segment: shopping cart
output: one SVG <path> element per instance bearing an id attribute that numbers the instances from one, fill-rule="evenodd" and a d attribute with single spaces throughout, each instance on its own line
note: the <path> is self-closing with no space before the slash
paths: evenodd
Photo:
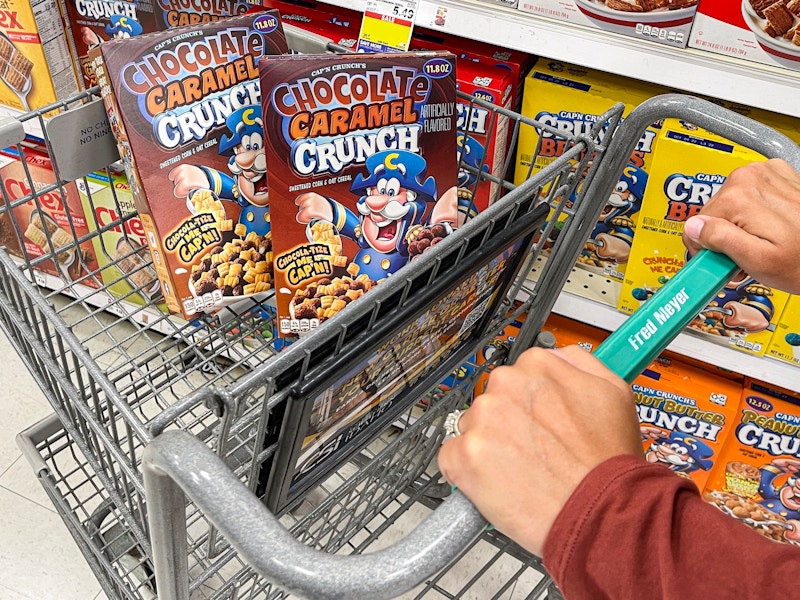
<path id="1" fill-rule="evenodd" d="M 107 595 L 112 598 L 278 598 L 304 578 L 294 573 L 277 585 L 256 554 L 267 542 L 254 530 L 232 530 L 227 518 L 240 523 L 251 507 L 271 506 L 293 540 L 331 555 L 368 553 L 408 530 L 450 494 L 435 468 L 435 455 L 443 437 L 443 415 L 466 403 L 482 374 L 493 365 L 512 361 L 535 340 L 631 151 L 646 125 L 671 114 L 728 134 L 768 155 L 790 156 L 791 142 L 705 103 L 671 96 L 655 101 L 621 124 L 622 106 L 611 107 L 588 136 L 573 136 L 474 98 L 470 108 L 490 110 L 494 127 L 501 118 L 510 119 L 513 143 L 526 126 L 567 141 L 565 154 L 518 186 L 479 167 L 474 174 L 497 183 L 504 194 L 486 211 L 318 329 L 287 345 L 272 336 L 269 298 L 187 322 L 161 312 L 148 284 L 131 284 L 129 294 L 110 296 L 107 274 L 125 260 L 103 244 L 102 233 L 113 229 L 126 232 L 136 215 L 117 206 L 116 217 L 75 238 L 73 246 L 49 245 L 40 257 L 0 248 L 0 323 L 52 404 L 55 416 L 19 435 L 20 445 Z M 291 404 L 327 388 L 349 361 L 363 360 L 402 335 L 418 334 L 413 319 L 436 316 L 437 297 L 460 298 L 465 284 L 485 299 L 458 339 L 402 389 L 392 407 L 373 417 L 328 468 L 298 487 L 286 476 L 296 455 L 286 450 Z M 457 493 L 444 506 L 458 508 L 469 534 L 420 571 L 402 576 L 405 589 L 419 576 L 427 580 L 413 593 L 420 597 L 537 598 L 557 594 L 538 560 L 483 524 Z M 40 207 L 44 193 L 72 185 L 63 175 L 42 115 L 52 110 L 80 111 L 98 100 L 92 91 L 70 101 L 30 113 L 0 134 L 2 141 L 19 142 L 20 126 L 38 120 L 55 163 L 56 182 L 14 201 L 7 196 L 0 216 L 21 240 L 26 224 L 13 221 L 13 208 L 28 201 Z M 523 321 L 519 336 L 481 366 L 472 363 L 471 356 L 512 322 Z M 181 481 L 199 472 L 214 473 L 214 485 L 188 490 L 191 501 L 187 504 L 160 479 L 165 472 Z M 203 447 L 185 454 L 205 465 L 198 471 L 160 463 L 172 444 Z M 84 263 L 79 275 L 43 275 L 42 270 L 68 253 Z M 91 268 L 78 247 L 92 241 L 106 259 L 104 269 Z M 547 245 L 550 255 L 535 282 L 525 276 Z M 382 562 L 373 573 L 375 581 L 396 581 Z M 510 258 L 490 279 L 485 277 L 499 257 Z M 154 479 L 154 496 L 146 496 L 143 472 Z M 291 46 L 313 51 L 313 44 L 305 37 Z M 334 597 L 356 598 L 356 593 L 333 591 Z M 146 451 L 156 468 L 143 468 Z M 360 597 L 381 597 L 364 587 Z"/>

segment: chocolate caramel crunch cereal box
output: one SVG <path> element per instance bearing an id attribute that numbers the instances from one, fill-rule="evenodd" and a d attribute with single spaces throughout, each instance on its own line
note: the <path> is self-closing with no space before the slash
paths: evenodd
<path id="1" fill-rule="evenodd" d="M 246 0 L 64 0 L 65 16 L 72 32 L 74 59 L 79 68 L 84 84 L 87 88 L 97 84 L 89 56 L 89 51 L 104 42 L 115 39 L 125 39 L 156 31 L 164 31 L 176 27 L 202 24 L 228 17 L 241 15 L 257 3 Z"/>
<path id="2" fill-rule="evenodd" d="M 763 535 L 779 542 L 800 544 L 800 425 L 800 394 L 750 380 L 743 390 L 732 432 L 725 443 L 721 454 L 710 474 L 703 493 L 704 499 Z"/>
<path id="3" fill-rule="evenodd" d="M 262 96 L 274 248 L 275 283 L 280 335 L 299 334 L 318 326 L 457 228 L 463 218 L 456 183 L 456 89 L 454 56 L 446 52 L 267 57 L 260 62 Z"/>
<path id="4" fill-rule="evenodd" d="M 659 136 L 657 157 L 653 164 L 639 219 L 639 224 L 621 290 L 618 307 L 621 312 L 632 314 L 686 263 L 687 255 L 682 239 L 684 221 L 702 208 L 736 167 L 765 159 L 761 155 L 689 124 L 670 120 L 666 123 Z M 743 272 L 738 272 L 687 327 L 689 331 L 710 341 L 755 355 L 763 355 L 788 297 L 786 293 L 762 284 Z"/>
<path id="5" fill-rule="evenodd" d="M 276 11 L 257 13 L 100 44 L 91 52 L 103 99 L 147 238 L 147 242 L 168 308 L 189 318 L 201 312 L 213 312 L 245 297 L 272 289 L 270 226 L 257 62 L 262 56 L 287 52 L 286 39 Z"/>

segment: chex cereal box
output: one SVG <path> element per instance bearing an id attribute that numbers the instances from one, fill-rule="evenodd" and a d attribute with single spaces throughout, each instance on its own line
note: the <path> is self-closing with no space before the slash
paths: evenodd
<path id="1" fill-rule="evenodd" d="M 722 451 L 711 472 L 703 493 L 704 499 L 732 517 L 737 519 L 768 538 L 785 543 L 800 543 L 800 460 L 800 394 L 769 386 L 760 382 L 750 381 L 743 390 L 733 429 L 727 439 Z"/>
<path id="2" fill-rule="evenodd" d="M 91 49 L 106 41 L 114 39 L 125 39 L 156 31 L 164 31 L 179 26 L 196 25 L 243 14 L 251 7 L 260 4 L 257 0 L 207 0 L 63 0 L 67 19 L 72 33 L 73 51 L 84 84 L 87 88 L 97 84 L 88 55 Z"/>
<path id="3" fill-rule="evenodd" d="M 800 70 L 800 37 L 797 26 L 800 22 L 800 4 L 795 0 L 701 0 L 689 40 L 689 46 L 697 49 L 765 64 Z"/>
<path id="4" fill-rule="evenodd" d="M 292 56 L 263 59 L 260 64 L 263 107 L 274 249 L 275 281 L 280 335 L 300 333 L 314 328 L 450 233 L 465 217 L 458 209 L 467 205 L 458 198 L 456 176 L 456 101 L 455 58 L 451 53 L 427 53 Z"/>
<path id="5" fill-rule="evenodd" d="M 71 59 L 67 37 L 57 0 L 4 0 L 0 5 L 0 104 L 19 112 L 27 112 L 67 98 L 76 93 L 79 89 L 76 72 Z M 14 112 L 0 111 L 5 116 L 14 116 Z"/>
<path id="6" fill-rule="evenodd" d="M 590 134 L 600 115 L 617 103 L 625 103 L 625 116 L 642 102 L 665 91 L 663 88 L 557 61 L 539 59 L 526 79 L 522 114 L 571 135 Z M 635 234 L 639 211 L 648 181 L 649 172 L 655 153 L 658 124 L 654 124 L 644 132 L 598 220 L 578 261 L 579 266 L 618 281 L 623 277 Z M 514 183 L 519 184 L 558 158 L 566 150 L 566 140 L 555 133 L 542 129 L 541 139 L 536 128 L 526 126 L 520 129 Z"/>
<path id="7" fill-rule="evenodd" d="M 687 43 L 699 0 L 519 0 L 518 9 L 542 16 L 585 26 L 593 27 L 619 34 L 626 35 L 645 42 L 654 42 L 682 49 Z"/>
<path id="8" fill-rule="evenodd" d="M 191 317 L 199 312 L 213 312 L 244 297 L 271 290 L 271 244 L 260 92 L 257 64 L 259 57 L 287 52 L 286 39 L 276 11 L 267 11 L 100 44 L 90 52 L 103 99 L 147 237 L 147 241 L 169 310 Z"/>
<path id="9" fill-rule="evenodd" d="M 685 264 L 687 258 L 682 236 L 684 220 L 698 212 L 723 183 L 734 168 L 765 158 L 760 154 L 698 129 L 693 125 L 669 120 L 660 133 L 658 143 L 658 153 L 651 169 L 650 178 L 640 213 L 637 233 L 620 293 L 618 309 L 626 313 L 633 313 Z M 689 325 L 688 330 L 711 341 L 762 356 L 789 295 L 764 285 L 740 271 Z"/>
<path id="10" fill-rule="evenodd" d="M 76 182 L 89 230 L 102 232 L 92 238 L 94 253 L 100 269 L 100 275 L 105 289 L 115 298 L 119 298 L 138 305 L 144 305 L 162 298 L 158 276 L 152 264 L 152 260 L 147 247 L 147 236 L 141 220 L 138 216 L 130 216 L 136 209 L 126 174 L 112 171 L 101 171 L 89 174 Z"/>
<path id="11" fill-rule="evenodd" d="M 86 241 L 78 245 L 77 239 L 88 238 L 89 230 L 75 182 L 56 187 L 57 180 L 50 157 L 44 153 L 28 148 L 22 160 L 17 152 L 9 149 L 0 152 L 0 175 L 6 196 L 11 203 L 14 223 L 4 223 L 1 230 L 3 238 L 0 242 L 11 252 L 19 251 L 19 256 L 36 269 L 51 276 L 60 277 L 66 285 L 74 282 L 97 288 L 101 287 L 96 272 L 98 267 L 91 241 Z"/>
<path id="12" fill-rule="evenodd" d="M 774 331 L 766 351 L 766 355 L 772 358 L 795 365 L 800 367 L 800 296 L 792 295 L 788 300 Z"/>
<path id="13" fill-rule="evenodd" d="M 733 428 L 737 409 L 742 390 L 742 384 L 687 365 L 678 360 L 656 359 L 632 382 L 646 461 L 663 465 L 677 474 L 691 478 L 702 491 L 714 463 L 718 460 L 725 440 Z"/>

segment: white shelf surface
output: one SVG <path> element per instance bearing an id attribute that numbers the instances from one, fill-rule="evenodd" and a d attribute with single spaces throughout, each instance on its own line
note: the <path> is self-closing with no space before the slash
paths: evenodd
<path id="1" fill-rule="evenodd" d="M 796 100 L 800 85 L 800 72 L 728 57 L 691 48 L 681 49 L 552 19 L 513 9 L 469 0 L 421 0 L 415 20 L 416 25 L 538 55 L 657 84 L 689 93 L 706 95 L 800 118 L 800 103 Z M 327 4 L 363 11 L 367 0 L 324 0 Z M 439 8 L 447 10 L 444 26 L 436 26 L 435 17 Z"/>

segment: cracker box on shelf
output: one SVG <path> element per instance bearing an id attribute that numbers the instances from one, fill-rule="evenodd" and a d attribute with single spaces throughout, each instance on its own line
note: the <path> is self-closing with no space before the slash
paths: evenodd
<path id="1" fill-rule="evenodd" d="M 646 461 L 663 465 L 677 474 L 691 478 L 702 491 L 714 463 L 718 460 L 725 440 L 732 430 L 742 388 L 742 384 L 687 365 L 677 360 L 659 358 L 651 362 L 641 375 L 636 378 L 632 385 L 640 426 Z"/>
<path id="2" fill-rule="evenodd" d="M 67 35 L 57 0 L 5 0 L 0 11 L 0 105 L 13 110 L 0 109 L 0 114 L 4 116 L 15 116 L 67 98 L 78 92 L 79 88 L 76 71 L 71 59 Z"/>
<path id="3" fill-rule="evenodd" d="M 755 529 L 759 533 L 773 540 L 785 543 L 800 543 L 800 479 L 796 476 L 800 470 L 800 394 L 751 380 L 744 387 L 733 428 L 724 445 L 722 453 L 711 471 L 703 493 L 704 499 L 732 517 Z"/>
<path id="4" fill-rule="evenodd" d="M 56 187 L 57 180 L 50 157 L 45 153 L 28 147 L 24 151 L 24 165 L 16 150 L 6 149 L 0 153 L 0 174 L 6 197 L 12 204 L 13 224 L 5 220 L 0 231 L 3 237 L 0 243 L 29 263 L 33 263 L 35 269 L 49 275 L 61 278 L 65 284 L 78 283 L 95 288 L 100 287 L 97 271 L 98 266 L 92 242 L 88 240 L 78 245 L 75 240 L 88 237 L 89 229 L 75 182 Z M 14 204 L 27 197 L 27 201 L 18 205 Z M 47 254 L 55 259 L 46 259 Z"/>
<path id="5" fill-rule="evenodd" d="M 274 247 L 275 283 L 280 335 L 303 333 L 319 325 L 459 226 L 461 200 L 458 196 L 456 176 L 456 94 L 455 57 L 447 52 L 268 57 L 260 62 L 262 98 Z"/>
<path id="6" fill-rule="evenodd" d="M 89 229 L 92 233 L 101 230 L 100 234 L 92 238 L 94 253 L 100 269 L 100 274 L 104 287 L 112 297 L 125 300 L 134 304 L 143 305 L 162 300 L 159 281 L 147 247 L 147 236 L 141 220 L 138 216 L 132 216 L 114 227 L 109 227 L 111 223 L 117 222 L 136 211 L 130 186 L 124 173 L 109 170 L 89 174 L 76 182 Z"/>
<path id="7" fill-rule="evenodd" d="M 682 48 L 686 46 L 697 8 L 698 0 L 519 0 L 518 6 L 520 10 L 538 15 L 579 25 L 594 27 L 606 31 L 633 37 L 638 40 L 659 43 L 673 47 Z"/>
<path id="8" fill-rule="evenodd" d="M 144 1 L 138 0 L 63 0 L 65 15 L 72 33 L 74 59 L 84 86 L 88 88 L 98 84 L 89 60 L 89 50 L 108 40 L 129 38 L 152 32 L 164 31 L 181 26 L 202 24 L 223 18 L 242 14 L 258 3 L 245 0 L 230 0 L 209 2 L 194 0 L 189 1 L 173 0 Z"/>
<path id="9" fill-rule="evenodd" d="M 90 51 L 104 101 L 147 238 L 147 242 L 169 310 L 190 318 L 200 312 L 214 312 L 245 297 L 271 290 L 271 242 L 257 62 L 260 57 L 289 51 L 277 11 L 267 11 L 100 44 Z"/>
<path id="10" fill-rule="evenodd" d="M 658 139 L 658 153 L 651 169 L 650 178 L 640 213 L 637 233 L 620 293 L 618 307 L 621 312 L 632 314 L 686 263 L 687 258 L 682 236 L 684 221 L 698 212 L 723 183 L 734 168 L 756 161 L 763 161 L 764 157 L 753 151 L 733 144 L 723 138 L 701 130 L 690 124 L 669 120 L 664 125 Z M 763 355 L 788 297 L 786 293 L 763 285 L 745 273 L 739 272 L 688 326 L 688 330 L 710 341 L 757 355 Z"/>
<path id="11" fill-rule="evenodd" d="M 572 135 L 590 134 L 600 115 L 618 102 L 625 103 L 625 116 L 642 102 L 665 91 L 661 87 L 557 61 L 540 58 L 526 78 L 522 115 Z M 650 167 L 652 163 L 659 124 L 655 123 L 644 132 L 617 184 L 600 216 L 578 261 L 578 266 L 616 281 L 622 281 L 631 247 L 637 228 L 638 213 L 647 184 Z M 515 183 L 519 184 L 558 158 L 566 150 L 565 139 L 544 129 L 537 156 L 533 156 L 540 138 L 538 131 L 532 127 L 521 127 L 516 162 Z M 615 303 L 617 298 L 610 298 L 608 302 Z"/>
<path id="12" fill-rule="evenodd" d="M 766 352 L 767 356 L 800 367 L 800 295 L 791 295 L 776 326 Z"/>
<path id="13" fill-rule="evenodd" d="M 800 18 L 800 7 L 797 2 L 779 0 L 701 0 L 689 40 L 689 46 L 701 50 L 770 65 L 775 65 L 792 69 L 800 69 L 800 34 L 796 33 Z"/>

